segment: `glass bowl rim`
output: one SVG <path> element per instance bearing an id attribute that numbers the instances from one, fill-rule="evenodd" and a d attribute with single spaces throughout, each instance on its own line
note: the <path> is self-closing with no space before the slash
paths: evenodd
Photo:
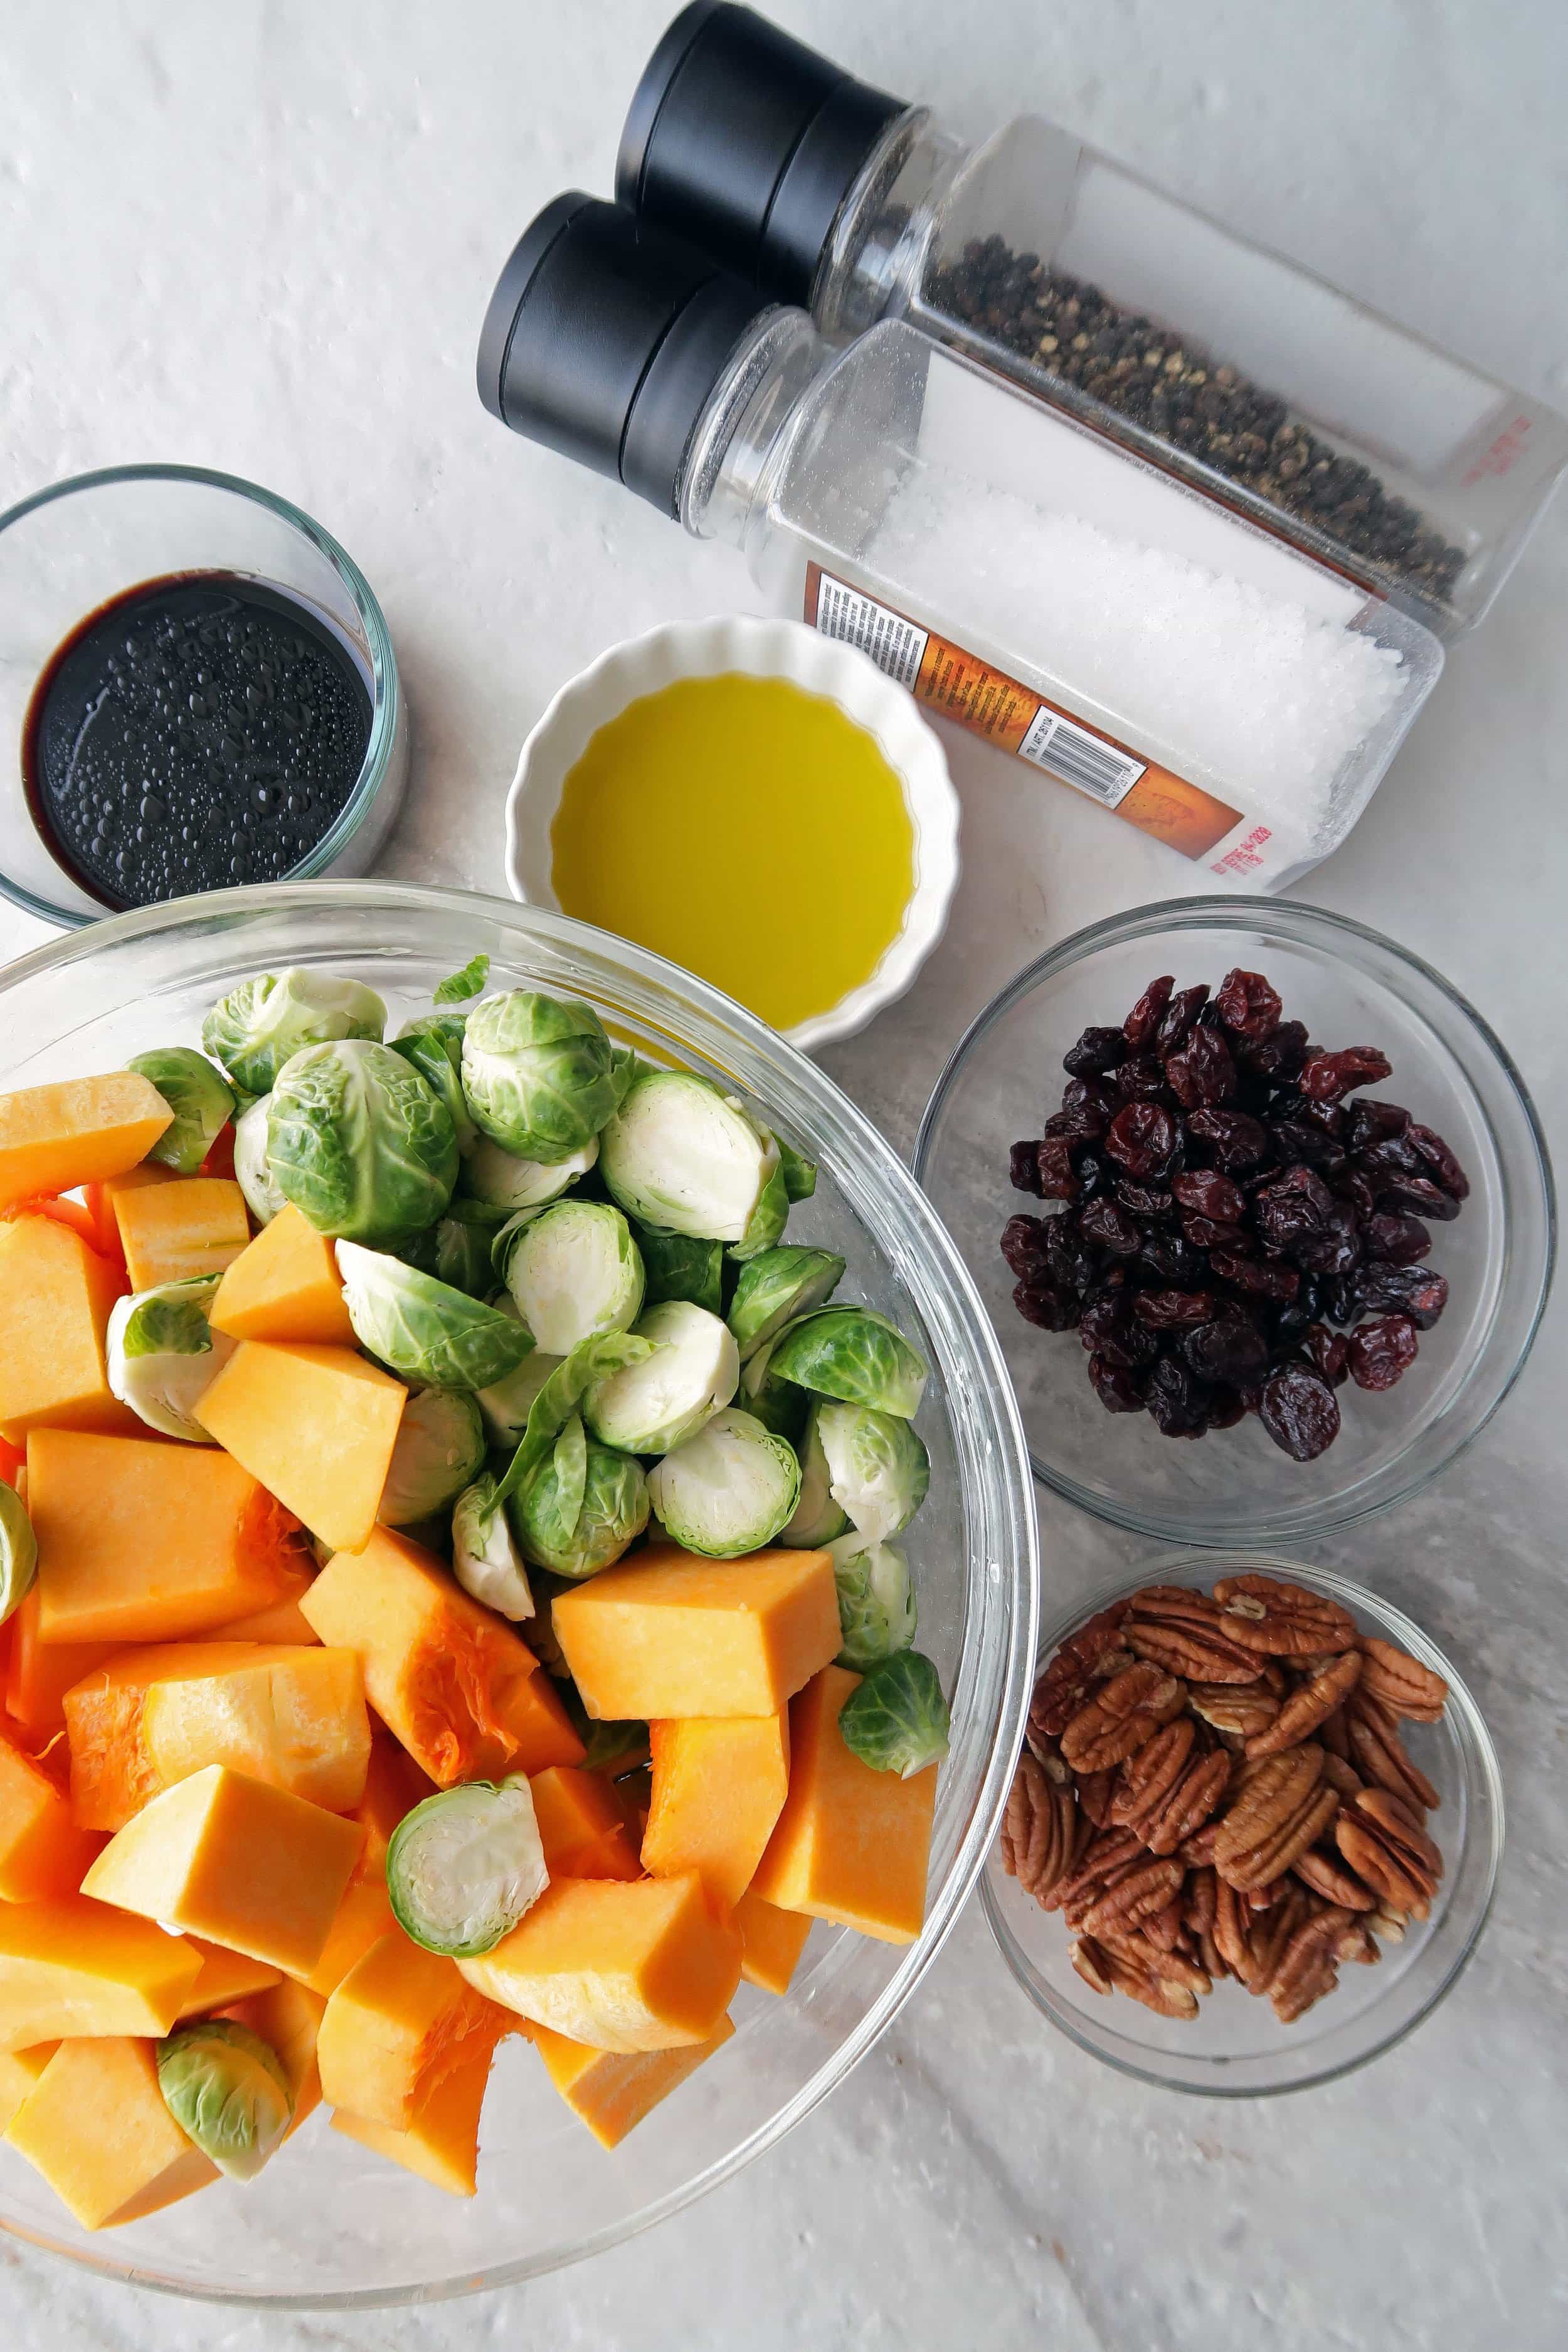
<path id="1" fill-rule="evenodd" d="M 1555 1180 L 1544 1131 L 1531 1095 L 1513 1058 L 1488 1021 L 1456 986 L 1415 951 L 1353 918 L 1303 901 L 1218 893 L 1147 902 L 1081 928 L 1032 961 L 992 996 L 968 1024 L 939 1072 L 920 1122 L 910 1163 L 921 1189 L 948 1097 L 974 1050 L 1000 1021 L 1041 983 L 1106 947 L 1166 931 L 1276 929 L 1300 944 L 1317 943 L 1321 932 L 1351 944 L 1357 962 L 1362 949 L 1373 949 L 1421 978 L 1458 1013 L 1492 1058 L 1518 1104 L 1533 1152 L 1527 1174 L 1537 1182 L 1545 1234 L 1541 1286 L 1516 1353 L 1487 1410 L 1440 1460 L 1387 1493 L 1347 1508 L 1342 1502 L 1327 1506 L 1317 1534 L 1337 1533 L 1403 1504 L 1457 1462 L 1494 1417 L 1525 1369 L 1549 1302 L 1556 1269 L 1558 1230 Z M 1054 1470 L 1028 1443 L 1028 1456 L 1037 1484 L 1099 1520 L 1156 1541 L 1221 1549 L 1221 1540 L 1211 1531 L 1189 1538 L 1145 1513 L 1089 1493 L 1066 1474 Z M 1274 1538 L 1243 1530 L 1231 1549 L 1239 1551 L 1266 1547 Z"/>
<path id="2" fill-rule="evenodd" d="M 1506 1835 L 1505 1795 L 1500 1763 L 1489 1726 L 1467 1684 L 1436 1640 L 1395 1602 L 1339 1570 L 1269 1554 L 1260 1547 L 1244 1556 L 1256 1570 L 1323 1591 L 1353 1612 L 1363 1608 L 1393 1626 L 1399 1641 L 1417 1656 L 1432 1660 L 1448 1685 L 1448 1698 L 1476 1750 L 1475 1783 L 1484 1793 L 1490 1829 L 1485 1888 L 1478 1916 L 1444 1974 L 1412 2014 L 1352 2054 L 1288 2083 L 1239 2084 L 1172 2079 L 1109 2050 L 1045 2003 L 1034 1982 L 1037 1973 L 1004 1916 L 988 1866 L 978 1881 L 982 1906 L 994 1946 L 1015 1981 L 1041 2018 L 1080 2049 L 1121 2075 L 1175 2095 L 1251 2101 L 1295 2094 L 1342 2080 L 1396 2047 L 1430 2017 L 1453 1990 L 1473 1957 L 1495 1906 Z M 1186 1547 L 1154 1557 L 1135 1575 L 1118 1573 L 1082 1597 L 1042 1634 L 1034 1670 L 1037 1679 L 1058 1647 L 1099 1611 L 1155 1581 L 1203 1583 L 1217 1574 L 1237 1573 L 1241 1554 L 1203 1547 Z"/>
<path id="3" fill-rule="evenodd" d="M 135 482 L 189 483 L 227 493 L 267 510 L 315 547 L 340 576 L 364 626 L 372 669 L 372 720 L 363 760 L 350 797 L 326 834 L 279 883 L 295 883 L 321 877 L 345 848 L 374 805 L 388 771 L 403 718 L 403 689 L 390 632 L 379 603 L 363 572 L 332 534 L 289 499 L 258 484 L 224 471 L 178 463 L 150 461 L 89 470 L 61 478 L 0 510 L 0 536 L 34 513 L 73 495 Z M 36 918 L 69 930 L 85 929 L 121 912 L 136 913 L 142 909 L 110 910 L 101 917 L 47 901 L 0 868 L 0 895 Z"/>
<path id="4" fill-rule="evenodd" d="M 496 926 L 539 936 L 623 967 L 642 982 L 672 990 L 707 1023 L 728 1027 L 760 1057 L 782 1057 L 863 1155 L 867 1171 L 907 1191 L 906 1203 L 932 1254 L 927 1263 L 946 1290 L 982 1370 L 994 1415 L 995 1507 L 1001 1538 L 1014 1539 L 1012 1594 L 1000 1575 L 965 1572 L 968 1594 L 994 1586 L 1002 1634 L 997 1655 L 998 1720 L 977 1783 L 971 1817 L 920 1934 L 856 2026 L 784 2105 L 711 2165 L 636 2213 L 542 2259 L 527 2258 L 423 2284 L 275 2294 L 184 2284 L 94 2251 L 58 2244 L 0 2217 L 0 2231 L 108 2280 L 153 2289 L 184 2300 L 267 2311 L 376 2309 L 431 2304 L 521 2284 L 610 2250 L 684 2210 L 777 2143 L 847 2078 L 911 1997 L 956 1924 L 984 1870 L 998 1829 L 1033 1683 L 1041 1580 L 1038 1520 L 1021 1419 L 989 1317 L 959 1250 L 893 1147 L 828 1073 L 739 1003 L 648 950 L 556 911 L 445 885 L 331 877 L 317 882 L 279 881 L 155 902 L 64 933 L 0 968 L 0 1000 L 19 982 L 91 957 L 100 946 L 174 930 L 195 921 L 216 931 L 263 907 L 278 912 L 378 904 L 407 912 L 478 909 Z"/>

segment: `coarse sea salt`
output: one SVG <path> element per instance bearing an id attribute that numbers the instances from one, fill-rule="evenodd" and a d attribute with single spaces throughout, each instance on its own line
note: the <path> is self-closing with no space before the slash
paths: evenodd
<path id="1" fill-rule="evenodd" d="M 1394 710 L 1407 685 L 1402 653 L 1334 618 L 1171 550 L 1107 530 L 1072 512 L 1050 510 L 992 481 L 918 457 L 894 490 L 861 562 L 889 583 L 919 591 L 934 614 L 948 608 L 961 582 L 965 641 L 989 636 L 995 655 L 1095 725 L 1323 854 L 1338 829 L 1336 782 L 1358 747 Z"/>

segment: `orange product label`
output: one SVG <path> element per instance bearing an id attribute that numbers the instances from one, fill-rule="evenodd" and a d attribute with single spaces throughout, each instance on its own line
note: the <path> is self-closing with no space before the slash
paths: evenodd
<path id="1" fill-rule="evenodd" d="M 1023 683 L 814 563 L 807 567 L 804 618 L 823 635 L 856 645 L 928 708 L 1098 801 L 1116 815 L 1194 860 L 1203 859 L 1243 821 L 1239 812 L 1115 739 L 1086 724 Z"/>

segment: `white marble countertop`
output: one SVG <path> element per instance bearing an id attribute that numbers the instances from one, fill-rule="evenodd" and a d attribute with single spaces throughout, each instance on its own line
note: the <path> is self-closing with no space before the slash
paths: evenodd
<path id="1" fill-rule="evenodd" d="M 1369 2072 L 1300 2098 L 1225 2106 L 1138 2088 L 1049 2034 L 1004 1973 L 973 1906 L 914 2003 L 845 2089 L 769 2158 L 656 2234 L 528 2290 L 416 2314 L 252 2318 L 112 2289 L 0 2240 L 0 2344 L 43 2347 L 962 2347 L 1308 2352 L 1485 2345 L 1546 2352 L 1568 2340 L 1560 2193 L 1568 2101 L 1563 1408 L 1568 1368 L 1557 1314 L 1516 1397 L 1467 1457 L 1422 1498 L 1336 1546 L 1334 1555 L 1425 1619 L 1466 1672 L 1502 1751 L 1511 1822 L 1500 1905 L 1462 1987 L 1415 2037 Z M 388 870 L 500 889 L 500 814 L 519 741 L 559 682 L 611 641 L 664 618 L 756 604 L 738 559 L 688 542 L 647 508 L 501 433 L 474 398 L 472 349 L 492 279 L 518 228 L 561 186 L 607 187 L 623 104 L 674 0 L 124 0 L 117 6 L 10 0 L 0 34 L 0 504 L 82 467 L 170 457 L 258 478 L 317 513 L 364 565 L 388 613 L 415 712 L 415 783 Z M 1029 102 L 1537 395 L 1568 405 L 1568 21 L 1558 0 L 993 0 L 965 12 L 929 0 L 779 0 L 776 15 L 884 86 L 931 98 L 975 134 Z M 1479 634 L 1463 646 L 1354 837 L 1300 894 L 1381 926 L 1437 964 L 1489 1017 L 1520 1062 L 1561 1151 L 1568 1105 L 1563 903 L 1568 892 L 1568 505 L 1558 506 Z M 826 1063 L 904 1149 L 949 1045 L 992 990 L 1055 936 L 1173 887 L 1164 858 L 1072 794 L 1029 785 L 1013 762 L 952 737 L 965 872 L 947 938 L 906 1001 Z M 1100 1580 L 1135 1545 L 1057 1507 L 1045 1535 L 1056 1582 Z M 32 944 L 41 928 L 0 909 L 0 954 Z"/>

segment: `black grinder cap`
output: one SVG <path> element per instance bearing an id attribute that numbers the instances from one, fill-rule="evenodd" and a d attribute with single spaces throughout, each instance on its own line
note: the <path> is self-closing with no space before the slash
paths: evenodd
<path id="1" fill-rule="evenodd" d="M 616 195 L 649 225 L 689 238 L 771 298 L 809 308 L 820 258 L 847 195 L 887 124 L 907 110 L 906 102 L 861 82 L 750 8 L 723 0 L 694 0 L 672 22 L 644 70 L 623 130 L 616 171 Z"/>
<path id="2" fill-rule="evenodd" d="M 637 221 L 626 208 L 569 191 L 548 205 L 521 236 L 500 275 L 481 330 L 477 367 L 479 393 L 486 407 L 510 428 L 621 483 L 675 517 L 682 465 L 691 434 L 729 358 L 760 306 L 757 294 L 695 249 Z"/>

